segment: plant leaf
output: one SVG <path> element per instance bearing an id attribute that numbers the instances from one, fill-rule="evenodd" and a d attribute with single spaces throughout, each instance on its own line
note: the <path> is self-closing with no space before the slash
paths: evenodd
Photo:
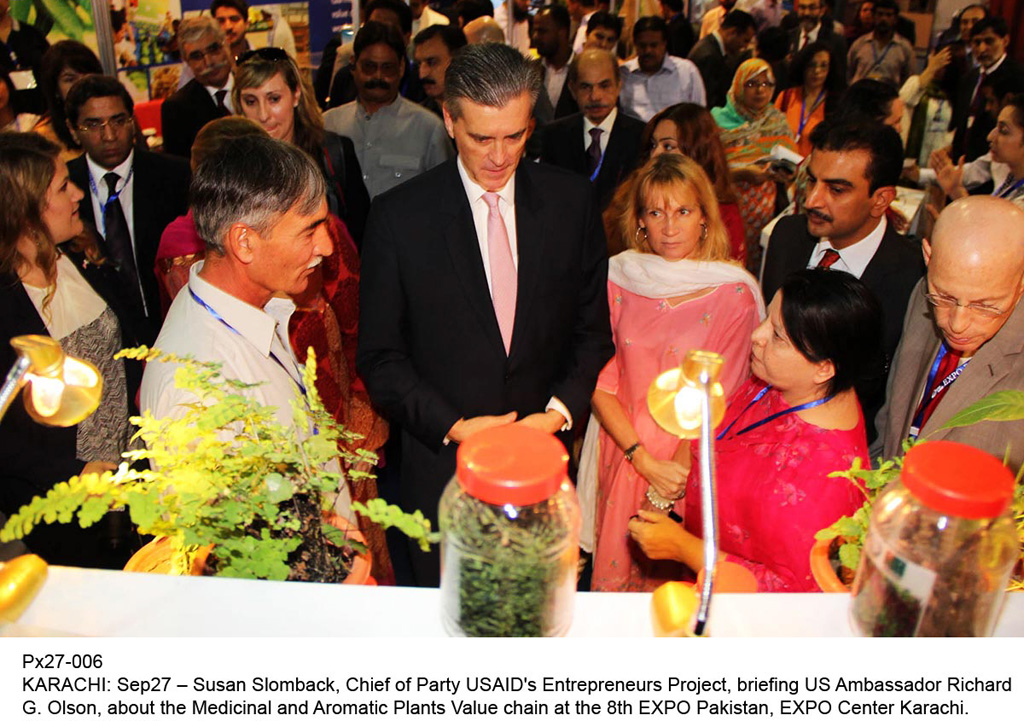
<path id="1" fill-rule="evenodd" d="M 839 548 L 839 559 L 843 566 L 855 571 L 859 563 L 861 552 L 860 547 L 853 543 L 844 543 Z"/>
<path id="2" fill-rule="evenodd" d="M 953 428 L 966 426 L 983 421 L 1008 421 L 1024 419 L 1024 391 L 1018 390 L 1006 390 L 996 392 L 984 397 L 967 408 L 954 415 L 942 428 Z"/>

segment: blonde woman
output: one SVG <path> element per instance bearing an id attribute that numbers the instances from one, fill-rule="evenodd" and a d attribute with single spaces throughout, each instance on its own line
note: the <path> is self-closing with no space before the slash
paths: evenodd
<path id="1" fill-rule="evenodd" d="M 627 539 L 627 522 L 640 508 L 666 513 L 680 500 L 690 465 L 690 446 L 658 427 L 647 409 L 646 394 L 650 383 L 662 372 L 678 366 L 690 348 L 722 353 L 726 360 L 721 379 L 728 395 L 748 376 L 752 332 L 764 314 L 756 279 L 729 259 L 730 247 L 712 184 L 697 162 L 683 156 L 668 154 L 656 156 L 633 176 L 629 203 L 618 219 L 623 233 L 629 232 L 631 248 L 609 260 L 609 303 L 616 354 L 601 373 L 593 399 L 593 410 L 600 432 L 589 432 L 584 456 L 597 457 L 597 490 L 593 590 L 643 591 L 680 574 L 680 567 L 649 562 L 635 544 Z"/>

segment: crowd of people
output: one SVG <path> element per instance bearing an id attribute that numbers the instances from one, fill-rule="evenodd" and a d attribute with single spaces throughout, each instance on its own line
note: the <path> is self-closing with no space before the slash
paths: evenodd
<path id="1" fill-rule="evenodd" d="M 554 433 L 565 443 L 584 507 L 583 547 L 592 553 L 590 589 L 632 592 L 691 575 L 703 565 L 697 445 L 656 424 L 646 403 L 649 384 L 696 348 L 721 354 L 727 406 L 715 445 L 721 554 L 751 569 L 763 591 L 815 591 L 808 563 L 814 532 L 860 507 L 861 490 L 830 472 L 900 454 L 907 438 L 954 439 L 1024 464 L 1024 422 L 943 428 L 955 413 L 993 391 L 1024 386 L 1024 71 L 1008 54 L 1010 29 L 981 5 L 967 5 L 918 68 L 914 29 L 893 0 L 862 2 L 853 22 L 842 28 L 822 0 L 796 0 L 788 15 L 777 0 L 720 0 L 694 25 L 680 0 L 661 0 L 657 15 L 586 0 L 540 6 L 468 0 L 431 8 L 424 0 L 369 0 L 352 44 L 333 39 L 312 76 L 294 58 L 294 47 L 249 47 L 245 0 L 214 0 L 210 13 L 181 20 L 175 37 L 188 77 L 162 105 L 162 149 L 150 150 L 139 129 L 131 95 L 84 44 L 64 40 L 36 53 L 0 53 L 0 322 L 6 339 L 29 332 L 47 335 L 99 367 L 106 383 L 100 411 L 71 429 L 43 428 L 17 403 L 0 422 L 0 518 L 69 476 L 111 469 L 133 445 L 128 416 L 141 411 L 167 417 L 195 398 L 174 384 L 174 366 L 113 361 L 115 349 L 141 343 L 220 364 L 288 424 L 309 346 L 317 351 L 317 388 L 329 413 L 361 436 L 352 447 L 378 452 L 381 487 L 367 480 L 338 488 L 337 511 L 381 493 L 434 521 L 461 442 L 482 429 L 515 422 Z M 89 528 L 48 526 L 25 539 L 30 549 L 57 563 L 119 568 L 137 541 L 121 513 Z M 438 584 L 439 553 L 390 539 L 363 521 L 378 583 Z M 929 238 L 916 238 L 895 204 L 900 183 L 932 186 L 939 205 Z M 33 71 L 39 86 L 27 94 L 12 77 Z M 3 342 L 0 363 L 10 366 L 14 351 Z"/>

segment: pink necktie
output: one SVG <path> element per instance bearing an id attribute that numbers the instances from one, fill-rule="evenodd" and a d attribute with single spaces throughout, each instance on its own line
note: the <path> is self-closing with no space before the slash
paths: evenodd
<path id="1" fill-rule="evenodd" d="M 513 329 L 517 294 L 517 273 L 512 254 L 507 231 L 498 206 L 498 193 L 486 192 L 483 197 L 489 208 L 487 223 L 489 263 L 490 269 L 492 301 L 506 351 L 509 352 Z"/>

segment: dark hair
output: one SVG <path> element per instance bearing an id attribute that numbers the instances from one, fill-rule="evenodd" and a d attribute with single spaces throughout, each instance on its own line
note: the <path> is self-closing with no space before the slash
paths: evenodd
<path id="1" fill-rule="evenodd" d="M 830 115 L 831 107 L 838 101 L 844 80 L 841 71 L 840 64 L 834 56 L 829 44 L 819 40 L 807 45 L 795 55 L 789 70 L 789 88 L 798 88 L 803 86 L 805 74 L 808 67 L 816 54 L 823 52 L 827 53 L 829 57 L 829 70 L 824 84 L 825 98 L 825 114 Z"/>
<path id="2" fill-rule="evenodd" d="M 241 15 L 244 20 L 248 20 L 249 7 L 245 0 L 212 0 L 210 7 L 210 14 L 215 15 L 217 10 L 223 7 L 237 10 Z"/>
<path id="3" fill-rule="evenodd" d="M 872 291 L 861 280 L 844 271 L 811 268 L 797 271 L 787 277 L 779 289 L 782 294 L 781 313 L 786 333 L 794 347 L 811 362 L 831 361 L 835 372 L 826 389 L 830 395 L 877 380 L 884 368 L 882 348 L 882 312 L 880 303 Z"/>
<path id="4" fill-rule="evenodd" d="M 615 32 L 616 37 L 620 37 L 622 32 L 623 22 L 622 18 L 609 12 L 601 11 L 596 11 L 588 20 L 586 32 L 588 34 L 599 27 L 603 27 Z"/>
<path id="5" fill-rule="evenodd" d="M 660 0 L 661 4 L 665 5 L 667 7 L 674 13 L 681 13 L 683 10 L 683 0 Z"/>
<path id="6" fill-rule="evenodd" d="M 445 106 L 452 119 L 460 118 L 460 101 L 464 98 L 474 103 L 496 108 L 503 107 L 525 92 L 531 96 L 531 106 L 536 100 L 542 85 L 540 71 L 537 65 L 526 58 L 517 50 L 507 45 L 498 43 L 469 44 L 454 56 L 446 72 L 444 100 Z"/>
<path id="7" fill-rule="evenodd" d="M 657 16 L 646 16 L 638 19 L 634 25 L 632 35 L 635 44 L 640 33 L 653 31 L 661 34 L 666 43 L 668 40 L 667 22 L 662 18 Z"/>
<path id="8" fill-rule="evenodd" d="M 898 91 L 890 84 L 870 78 L 864 78 L 850 85 L 842 95 L 834 110 L 837 116 L 845 119 L 854 120 L 883 122 L 889 117 L 893 101 L 898 98 Z"/>
<path id="9" fill-rule="evenodd" d="M 456 25 L 452 24 L 436 24 L 427 27 L 419 32 L 415 37 L 413 41 L 416 47 L 435 38 L 439 38 L 451 54 L 467 44 L 467 40 L 463 30 Z"/>
<path id="10" fill-rule="evenodd" d="M 756 22 L 753 16 L 746 12 L 741 10 L 730 10 L 723 18 L 721 22 L 720 29 L 735 29 L 741 32 L 749 30 L 756 30 Z"/>
<path id="11" fill-rule="evenodd" d="M 1006 37 L 1010 34 L 1008 25 L 1005 19 L 999 16 L 988 16 L 973 24 L 970 35 L 971 39 L 987 30 L 992 30 L 998 37 Z"/>
<path id="12" fill-rule="evenodd" d="M 120 10 L 110 10 L 110 18 L 111 28 L 114 33 L 119 32 L 124 26 L 126 22 L 126 10 L 122 9 Z"/>
<path id="13" fill-rule="evenodd" d="M 411 34 L 413 21 L 411 9 L 406 3 L 399 0 L 371 0 L 365 5 L 363 18 L 370 18 L 373 12 L 378 9 L 393 12 L 398 18 L 402 33 L 406 35 Z"/>
<path id="14" fill-rule="evenodd" d="M 88 101 L 95 98 L 116 97 L 121 99 L 129 116 L 134 113 L 134 104 L 129 92 L 119 80 L 113 77 L 101 75 L 89 75 L 78 80 L 69 90 L 66 101 L 67 120 L 73 125 L 77 125 L 80 111 L 83 105 Z"/>
<path id="15" fill-rule="evenodd" d="M 674 123 L 677 129 L 676 138 L 680 152 L 698 163 L 706 174 L 714 189 L 717 200 L 721 203 L 731 203 L 736 201 L 736 195 L 731 183 L 726 156 L 720 138 L 720 131 L 710 112 L 703 106 L 691 103 L 680 103 L 668 107 L 653 116 L 644 129 L 641 139 L 641 148 L 645 159 L 649 158 L 655 129 L 660 122 L 667 120 Z"/>
<path id="16" fill-rule="evenodd" d="M 279 217 L 297 204 L 299 212 L 306 215 L 314 213 L 323 201 L 326 193 L 326 182 L 321 171 L 307 153 L 296 146 L 266 136 L 250 135 L 224 140 L 197 165 L 190 188 L 191 203 L 197 231 L 209 250 L 224 254 L 223 239 L 229 227 L 235 223 L 245 224 L 261 234 L 266 234 Z"/>
<path id="17" fill-rule="evenodd" d="M 1024 93 L 1010 93 L 1002 102 L 1002 108 L 1008 107 L 1013 108 L 1014 114 L 1014 120 L 1019 126 L 1024 127 Z"/>
<path id="18" fill-rule="evenodd" d="M 758 56 L 773 65 L 783 60 L 789 52 L 789 34 L 781 27 L 775 26 L 765 28 L 758 33 L 757 40 Z"/>
<path id="19" fill-rule="evenodd" d="M 548 14 L 557 26 L 568 33 L 571 27 L 571 19 L 567 7 L 561 4 L 553 3 L 542 6 L 537 12 L 537 15 L 544 13 Z"/>
<path id="20" fill-rule="evenodd" d="M 494 13 L 494 6 L 487 0 L 457 0 L 455 7 L 456 9 L 456 17 L 462 20 L 463 27 L 470 22 L 480 17 L 486 16 L 493 17 Z"/>
<path id="21" fill-rule="evenodd" d="M 896 185 L 902 172 L 903 148 L 899 134 L 892 128 L 877 122 L 862 122 L 841 120 L 837 122 L 825 120 L 812 131 L 810 139 L 814 149 L 832 152 L 847 152 L 859 150 L 867 151 L 870 157 L 865 173 L 869 182 L 869 192 L 874 193 L 878 188 Z"/>
<path id="22" fill-rule="evenodd" d="M 888 10 L 899 14 L 899 6 L 896 0 L 874 0 L 873 12 L 877 12 L 879 10 Z"/>
<path id="23" fill-rule="evenodd" d="M 65 103 L 59 92 L 58 81 L 60 74 L 67 68 L 84 75 L 103 74 L 103 67 L 93 51 L 81 42 L 70 40 L 63 40 L 54 44 L 43 54 L 37 78 L 48 107 L 53 129 L 60 141 L 68 148 L 76 149 L 80 147 L 74 140 L 66 124 Z"/>
<path id="24" fill-rule="evenodd" d="M 400 63 L 404 63 L 406 58 L 405 51 L 405 44 L 401 34 L 394 26 L 376 21 L 367 21 L 359 30 L 355 37 L 353 45 L 353 58 L 357 59 L 364 50 L 372 45 L 381 44 L 388 45 L 396 54 Z"/>

